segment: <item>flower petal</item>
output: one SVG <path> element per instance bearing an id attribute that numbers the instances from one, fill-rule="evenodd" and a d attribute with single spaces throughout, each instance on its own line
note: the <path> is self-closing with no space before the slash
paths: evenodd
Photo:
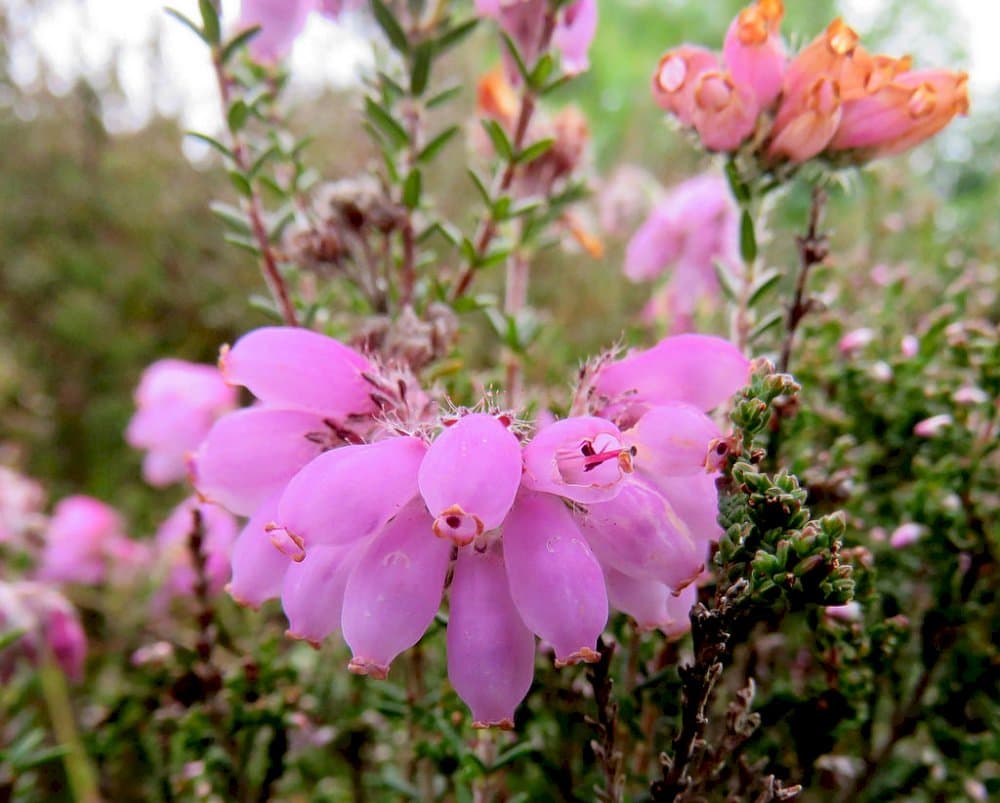
<path id="1" fill-rule="evenodd" d="M 266 601 L 280 596 L 285 574 L 292 561 L 274 546 L 266 529 L 267 525 L 274 521 L 277 511 L 277 497 L 273 497 L 258 508 L 237 537 L 231 552 L 232 576 L 226 590 L 239 604 L 257 608 Z"/>
<path id="2" fill-rule="evenodd" d="M 705 472 L 706 458 L 710 442 L 721 437 L 721 432 L 715 423 L 696 407 L 682 403 L 671 403 L 650 408 L 628 433 L 628 438 L 636 447 L 635 464 L 637 469 L 653 474 L 678 475 Z"/>
<path id="3" fill-rule="evenodd" d="M 316 547 L 308 553 L 302 562 L 291 562 L 285 575 L 281 593 L 282 605 L 289 622 L 287 635 L 292 638 L 305 640 L 317 646 L 328 636 L 340 629 L 345 589 L 350 575 L 368 544 L 364 542 L 355 544 Z"/>

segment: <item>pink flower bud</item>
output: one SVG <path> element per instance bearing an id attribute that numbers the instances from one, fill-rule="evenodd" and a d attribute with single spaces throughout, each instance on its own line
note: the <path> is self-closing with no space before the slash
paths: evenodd
<path id="1" fill-rule="evenodd" d="M 951 415 L 945 414 L 939 414 L 920 421 L 914 427 L 913 433 L 921 437 L 932 438 L 940 434 L 946 429 L 952 425 L 953 419 Z"/>
<path id="2" fill-rule="evenodd" d="M 469 544 L 476 536 L 500 526 L 512 504 L 521 480 L 522 467 L 520 446 L 514 435 L 492 415 L 470 413 L 443 430 L 432 444 L 420 466 L 418 480 L 420 492 L 434 520 L 433 531 L 438 537 L 450 539 L 459 545 Z"/>
<path id="3" fill-rule="evenodd" d="M 86 637 L 75 609 L 63 595 L 51 587 L 39 583 L 27 581 L 12 582 L 0 580 L 0 633 L 11 631 L 20 632 L 19 638 L 0 652 L 0 681 L 6 682 L 14 671 L 17 659 L 25 659 L 37 666 L 49 654 L 69 678 L 75 681 L 82 680 L 87 646 Z"/>
<path id="4" fill-rule="evenodd" d="M 573 417 L 556 422 L 539 431 L 531 442 L 524 447 L 524 487 L 558 495 L 580 502 L 592 502 L 610 499 L 618 494 L 624 477 L 632 471 L 632 457 L 630 449 L 617 427 L 606 419 L 594 417 Z"/>
<path id="5" fill-rule="evenodd" d="M 895 549 L 901 549 L 912 545 L 922 538 L 925 532 L 925 528 L 918 524 L 910 522 L 901 525 L 894 530 L 889 539 L 889 545 Z"/>
<path id="6" fill-rule="evenodd" d="M 449 542 L 432 536 L 432 519 L 428 516 L 421 500 L 417 499 L 408 505 L 373 539 L 349 577 L 344 595 L 342 622 L 343 637 L 354 653 L 348 668 L 355 673 L 385 679 L 391 662 L 397 655 L 417 642 L 431 623 L 439 607 L 452 546 Z"/>
<path id="7" fill-rule="evenodd" d="M 874 330 L 868 327 L 863 327 L 851 331 L 843 336 L 838 342 L 838 350 L 845 355 L 851 355 L 863 349 L 875 339 L 875 334 Z"/>
<path id="8" fill-rule="evenodd" d="M 913 335 L 905 335 L 901 342 L 901 351 L 904 357 L 911 358 L 915 357 L 919 352 L 919 341 L 917 337 Z"/>
<path id="9" fill-rule="evenodd" d="M 289 533 L 294 535 L 307 551 L 315 545 L 340 545 L 352 543 L 376 533 L 416 495 L 418 470 L 427 453 L 427 448 L 423 441 L 414 437 L 393 437 L 370 444 L 344 447 L 326 452 L 305 466 L 289 483 L 280 499 L 277 522 Z"/>
<path id="10" fill-rule="evenodd" d="M 703 145 L 707 150 L 727 152 L 736 151 L 755 131 L 759 110 L 752 91 L 744 86 L 737 85 L 727 71 L 709 70 L 700 74 L 695 83 L 693 96 L 694 102 L 692 121 Z"/>
<path id="11" fill-rule="evenodd" d="M 758 0 L 754 4 L 742 10 L 730 25 L 723 46 L 723 57 L 735 83 L 750 88 L 758 108 L 767 109 L 777 98 L 781 90 L 786 59 L 784 46 L 781 41 L 778 31 L 784 10 L 781 0 Z"/>
<path id="12" fill-rule="evenodd" d="M 482 550 L 467 548 L 459 551 L 450 588 L 449 619 L 447 631 L 448 680 L 472 711 L 474 727 L 512 728 L 515 710 L 528 691 L 533 678 L 535 642 L 532 633 L 525 625 L 512 599 L 500 545 L 495 543 Z"/>
<path id="13" fill-rule="evenodd" d="M 715 54 L 704 48 L 688 45 L 684 45 L 664 54 L 661 58 L 652 79 L 652 88 L 654 99 L 661 108 L 675 115 L 684 126 L 693 125 L 695 104 L 694 92 L 699 78 L 706 71 L 719 69 L 719 62 Z"/>
<path id="14" fill-rule="evenodd" d="M 861 621 L 863 617 L 863 611 L 860 604 L 856 601 L 852 601 L 845 604 L 836 606 L 828 606 L 823 609 L 824 614 L 829 618 L 847 623 L 856 623 Z"/>
<path id="15" fill-rule="evenodd" d="M 956 404 L 967 405 L 978 405 L 987 403 L 990 399 L 989 395 L 983 390 L 976 386 L 967 385 L 960 388 L 952 394 L 952 399 Z"/>
<path id="16" fill-rule="evenodd" d="M 839 83 L 827 76 L 819 76 L 808 88 L 803 95 L 783 103 L 774 122 L 768 154 L 773 158 L 784 158 L 796 165 L 821 153 L 830 143 L 840 124 L 842 112 Z"/>
<path id="17" fill-rule="evenodd" d="M 137 411 L 130 421 L 125 436 L 130 445 L 148 451 L 143 463 L 143 474 L 146 481 L 158 487 L 185 479 L 187 455 L 196 450 L 216 419 L 236 406 L 236 391 L 227 385 L 216 367 L 168 359 L 155 362 L 145 370 L 135 394 Z"/>
<path id="18" fill-rule="evenodd" d="M 554 647 L 557 666 L 598 660 L 596 642 L 607 621 L 608 607 L 603 575 L 600 566 L 562 501 L 550 495 L 522 491 L 505 522 L 503 530 L 503 553 L 511 596 L 524 622 L 531 631 Z"/>

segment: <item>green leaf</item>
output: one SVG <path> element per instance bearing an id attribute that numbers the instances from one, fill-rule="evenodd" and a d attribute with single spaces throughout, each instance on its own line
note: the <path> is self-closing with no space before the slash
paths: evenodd
<path id="1" fill-rule="evenodd" d="M 512 204 L 512 199 L 508 196 L 504 195 L 496 199 L 492 207 L 492 215 L 497 221 L 507 220 Z"/>
<path id="2" fill-rule="evenodd" d="M 185 135 L 202 142 L 211 147 L 228 159 L 233 160 L 234 156 L 231 150 L 221 142 L 207 135 L 198 132 L 188 131 Z"/>
<path id="3" fill-rule="evenodd" d="M 429 79 L 433 57 L 433 44 L 429 42 L 423 42 L 415 49 L 410 76 L 410 90 L 412 95 L 420 97 L 426 89 Z"/>
<path id="4" fill-rule="evenodd" d="M 519 164 L 528 164 L 541 156 L 545 153 L 554 145 L 555 141 L 553 138 L 547 138 L 535 142 L 520 151 L 513 160 Z"/>
<path id="5" fill-rule="evenodd" d="M 400 52 L 406 55 L 409 51 L 410 47 L 406 33 L 392 12 L 382 0 L 371 0 L 373 14 L 378 24 L 391 44 Z"/>
<path id="6" fill-rule="evenodd" d="M 432 139 L 417 155 L 416 160 L 419 162 L 430 162 L 447 144 L 460 130 L 460 126 L 454 125 L 445 130 Z"/>
<path id="7" fill-rule="evenodd" d="M 493 772 L 513 762 L 519 758 L 538 751 L 538 746 L 532 742 L 521 742 L 502 752 L 490 766 L 489 771 Z"/>
<path id="8" fill-rule="evenodd" d="M 255 239 L 245 236 L 230 232 L 224 235 L 224 241 L 239 248 L 244 251 L 253 255 L 255 258 L 260 256 L 260 249 Z"/>
<path id="9" fill-rule="evenodd" d="M 517 46 L 513 39 L 505 31 L 501 31 L 502 41 L 515 62 L 516 67 L 521 77 L 525 82 L 530 84 L 530 76 L 529 71 Z"/>
<path id="10" fill-rule="evenodd" d="M 768 294 L 780 281 L 782 275 L 778 270 L 765 272 L 753 285 L 748 301 L 748 306 L 752 308 Z"/>
<path id="11" fill-rule="evenodd" d="M 492 206 L 493 201 L 489 190 L 481 178 L 475 170 L 469 168 L 467 171 L 472 179 L 484 202 L 487 206 Z"/>
<path id="12" fill-rule="evenodd" d="M 246 177 L 240 172 L 234 170 L 228 172 L 231 182 L 238 193 L 242 196 L 248 198 L 252 197 L 252 188 L 250 183 Z"/>
<path id="13" fill-rule="evenodd" d="M 14 629 L 0 635 L 0 651 L 15 643 L 26 632 L 23 630 Z"/>
<path id="14" fill-rule="evenodd" d="M 219 43 L 221 34 L 221 28 L 217 10 L 211 0 L 199 0 L 199 8 L 202 18 L 204 35 L 207 42 L 214 45 Z"/>
<path id="15" fill-rule="evenodd" d="M 181 12 L 172 8 L 168 7 L 164 9 L 165 13 L 172 17 L 188 28 L 198 36 L 204 42 L 211 44 L 210 40 L 206 36 L 206 35 L 199 26 Z"/>
<path id="16" fill-rule="evenodd" d="M 528 79 L 528 86 L 535 91 L 542 89 L 555 67 L 555 61 L 551 53 L 544 53 L 535 65 Z"/>
<path id="17" fill-rule="evenodd" d="M 511 161 L 514 155 L 513 151 L 513 147 L 503 129 L 496 120 L 488 119 L 481 119 L 480 122 L 489 137 L 498 156 L 505 161 Z"/>
<path id="18" fill-rule="evenodd" d="M 736 283 L 736 277 L 733 276 L 727 266 L 718 261 L 713 261 L 713 269 L 720 286 L 724 294 L 729 301 L 734 302 L 739 298 L 740 290 Z"/>
<path id="19" fill-rule="evenodd" d="M 248 174 L 251 178 L 257 175 L 259 172 L 270 159 L 279 153 L 279 150 L 277 146 L 271 146 L 258 157 L 251 166 Z"/>
<path id="20" fill-rule="evenodd" d="M 436 53 L 443 53 L 458 44 L 468 36 L 475 28 L 479 21 L 479 17 L 473 17 L 449 29 L 435 40 Z"/>
<path id="21" fill-rule="evenodd" d="M 747 204 L 751 199 L 751 194 L 749 188 L 740 176 L 734 159 L 729 159 L 726 163 L 725 172 L 731 191 L 734 197 L 741 206 Z"/>
<path id="22" fill-rule="evenodd" d="M 230 131 L 236 133 L 244 127 L 250 114 L 250 109 L 243 100 L 237 99 L 230 107 L 227 113 L 227 124 Z"/>
<path id="23" fill-rule="evenodd" d="M 446 103 L 461 93 L 463 88 L 461 84 L 456 84 L 441 91 L 427 100 L 425 105 L 428 109 L 437 107 Z"/>
<path id="24" fill-rule="evenodd" d="M 768 315 L 758 324 L 754 328 L 749 335 L 749 341 L 755 341 L 768 331 L 776 326 L 781 324 L 784 319 L 784 313 L 779 310 L 775 310 Z"/>
<path id="25" fill-rule="evenodd" d="M 422 176 L 419 169 L 414 168 L 407 177 L 404 183 L 402 201 L 408 208 L 413 209 L 419 205 L 422 191 Z"/>
<path id="26" fill-rule="evenodd" d="M 214 201 L 210 203 L 210 209 L 214 215 L 218 218 L 233 231 L 249 236 L 252 232 L 251 225 L 242 211 L 237 207 L 218 201 Z"/>
<path id="27" fill-rule="evenodd" d="M 758 252 L 753 220 L 748 210 L 744 209 L 741 216 L 740 233 L 740 250 L 741 256 L 745 263 L 752 263 L 756 258 Z"/>
<path id="28" fill-rule="evenodd" d="M 232 57 L 237 52 L 246 45 L 261 32 L 261 25 L 255 25 L 235 35 L 222 49 L 220 59 L 223 64 L 227 63 Z"/>
<path id="29" fill-rule="evenodd" d="M 409 137 L 404 127 L 383 107 L 377 103 L 370 97 L 365 97 L 365 110 L 370 121 L 389 138 L 391 145 L 395 148 L 399 148 L 408 143 Z"/>

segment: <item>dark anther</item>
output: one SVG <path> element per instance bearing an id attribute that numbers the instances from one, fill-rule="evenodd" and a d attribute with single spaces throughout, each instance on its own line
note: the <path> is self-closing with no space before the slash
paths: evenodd
<path id="1" fill-rule="evenodd" d="M 451 515 L 446 518 L 446 523 L 451 529 L 456 529 L 461 525 L 461 518 L 455 515 Z"/>

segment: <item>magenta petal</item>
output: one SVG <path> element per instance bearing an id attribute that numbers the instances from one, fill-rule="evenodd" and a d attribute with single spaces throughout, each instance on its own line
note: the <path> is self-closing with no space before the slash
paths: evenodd
<path id="1" fill-rule="evenodd" d="M 605 577 L 609 602 L 612 607 L 625 613 L 634 619 L 639 629 L 644 630 L 654 629 L 671 620 L 667 610 L 667 601 L 671 593 L 667 586 L 654 580 L 636 578 L 613 569 L 605 568 Z"/>
<path id="2" fill-rule="evenodd" d="M 513 728 L 514 712 L 529 690 L 533 679 L 535 642 L 531 631 L 525 626 L 511 598 L 502 555 L 498 544 L 482 552 L 472 549 L 460 549 L 450 590 L 449 621 L 447 631 L 448 676 L 453 687 L 472 712 L 475 727 Z"/>
<path id="3" fill-rule="evenodd" d="M 651 483 L 667 500 L 676 513 L 684 522 L 693 539 L 702 544 L 718 541 L 722 534 L 722 529 L 718 522 L 718 492 L 715 482 L 717 474 L 698 473 L 684 476 L 663 476 L 649 479 Z"/>
<path id="4" fill-rule="evenodd" d="M 525 470 L 523 483 L 526 488 L 558 495 L 580 502 L 604 501 L 613 498 L 618 494 L 623 480 L 632 469 L 630 452 L 619 429 L 611 422 L 602 418 L 583 416 L 557 421 L 543 428 L 523 449 Z"/>
<path id="5" fill-rule="evenodd" d="M 586 512 L 576 515 L 581 531 L 602 564 L 629 575 L 660 582 L 676 590 L 688 584 L 701 572 L 706 556 L 705 545 L 691 537 L 685 524 L 662 495 L 641 480 L 633 479 L 623 487 L 621 493 L 612 501 L 589 505 Z"/>
<path id="6" fill-rule="evenodd" d="M 265 327 L 246 334 L 220 356 L 220 368 L 228 383 L 245 386 L 258 398 L 270 404 L 310 410 L 341 419 L 351 414 L 375 411 L 375 405 L 370 396 L 372 388 L 361 374 L 372 369 L 370 362 L 361 354 L 333 339 L 305 329 L 286 327 Z"/>
<path id="7" fill-rule="evenodd" d="M 597 661 L 596 642 L 607 621 L 608 605 L 603 575 L 599 564 L 563 503 L 553 496 L 522 490 L 505 523 L 503 530 L 503 551 L 511 596 L 524 622 L 532 632 L 553 645 L 558 666 L 584 661 Z"/>
<path id="8" fill-rule="evenodd" d="M 266 601 L 280 596 L 285 574 L 292 561 L 274 546 L 265 528 L 274 520 L 277 510 L 277 498 L 272 498 L 258 508 L 238 536 L 233 546 L 231 555 L 232 575 L 227 589 L 234 600 L 243 605 L 256 608 Z"/>
<path id="9" fill-rule="evenodd" d="M 707 411 L 722 404 L 747 383 L 749 362 L 734 344 L 719 337 L 691 334 L 684 334 L 665 338 L 649 350 L 634 353 L 602 369 L 597 380 L 596 389 L 611 402 L 613 410 L 656 405 L 677 401 L 686 403 Z"/>
<path id="10" fill-rule="evenodd" d="M 194 460 L 195 485 L 203 496 L 239 515 L 250 515 L 269 498 L 281 490 L 300 468 L 322 452 L 322 446 L 307 437 L 312 433 L 326 433 L 327 428 L 321 416 L 303 411 L 257 407 L 230 413 L 219 420 L 211 429 Z"/>
<path id="11" fill-rule="evenodd" d="M 483 414 L 471 414 L 463 417 L 442 432 L 432 444 L 420 467 L 418 479 L 420 492 L 435 522 L 435 533 L 463 545 L 472 541 L 476 535 L 499 526 L 510 508 L 521 480 L 522 466 L 520 445 L 514 435 L 494 416 Z"/>
<path id="12" fill-rule="evenodd" d="M 289 623 L 287 635 L 293 638 L 305 640 L 317 646 L 329 635 L 340 629 L 344 595 L 348 579 L 366 547 L 365 543 L 356 544 L 318 547 L 309 551 L 303 561 L 289 564 L 281 593 L 282 604 Z"/>
<path id="13" fill-rule="evenodd" d="M 705 471 L 707 451 L 711 442 L 721 437 L 721 432 L 713 421 L 696 407 L 682 403 L 671 403 L 650 408 L 628 433 L 629 440 L 636 446 L 635 465 L 638 470 L 657 475 L 683 475 Z"/>
<path id="14" fill-rule="evenodd" d="M 350 575 L 345 592 L 342 617 L 343 636 L 354 654 L 349 666 L 352 672 L 383 678 L 387 675 L 391 661 L 400 653 L 418 641 L 432 621 L 440 604 L 452 546 L 448 541 L 432 536 L 432 521 L 420 500 L 416 499 L 404 508 L 373 540 Z"/>
<path id="15" fill-rule="evenodd" d="M 395 437 L 371 444 L 341 447 L 322 454 L 303 468 L 288 484 L 280 499 L 277 522 L 308 549 L 317 544 L 346 544 L 375 533 L 410 500 L 417 495 L 417 472 L 428 448 L 416 437 Z"/>

